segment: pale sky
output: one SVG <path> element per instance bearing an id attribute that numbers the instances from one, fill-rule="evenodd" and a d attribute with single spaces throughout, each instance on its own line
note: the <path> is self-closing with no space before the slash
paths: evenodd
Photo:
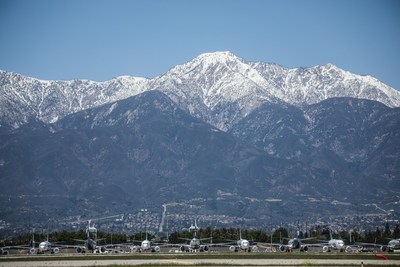
<path id="1" fill-rule="evenodd" d="M 400 1 L 392 0 L 201 0 L 134 0 L 130 1 L 116 0 L 0 0 L 0 69 L 19 73 L 36 78 L 53 80 L 88 79 L 102 82 L 121 75 L 142 76 L 152 78 L 165 72 L 175 65 L 184 63 L 205 52 L 228 51 L 249 61 L 260 61 L 279 64 L 285 67 L 307 67 L 331 63 L 354 73 L 371 75 L 400 91 Z"/>

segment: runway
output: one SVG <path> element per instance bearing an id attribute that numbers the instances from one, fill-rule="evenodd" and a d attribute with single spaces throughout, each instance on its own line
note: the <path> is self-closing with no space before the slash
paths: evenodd
<path id="1" fill-rule="evenodd" d="M 387 265 L 394 266 L 400 266 L 400 262 L 397 260 L 387 260 L 369 259 L 365 260 L 353 259 L 249 259 L 182 259 L 110 259 L 98 258 L 100 259 L 80 260 L 56 260 L 58 259 L 42 261 L 20 261 L 0 262 L 0 267 L 31 267 L 54 266 L 70 267 L 85 266 L 97 266 L 120 265 L 127 265 L 131 266 L 144 265 L 169 266 L 223 266 L 327 266 L 331 265 L 340 266 L 361 266 L 361 262 L 363 262 L 364 266 L 383 266 Z"/>

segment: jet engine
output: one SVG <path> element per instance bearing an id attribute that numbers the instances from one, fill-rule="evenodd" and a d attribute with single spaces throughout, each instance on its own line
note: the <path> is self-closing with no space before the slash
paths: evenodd
<path id="1" fill-rule="evenodd" d="M 229 247 L 229 250 L 233 252 L 237 252 L 238 251 L 236 247 L 232 245 L 232 246 Z"/>
<path id="2" fill-rule="evenodd" d="M 160 252 L 160 247 L 159 246 L 155 246 L 152 248 L 152 252 L 158 252 L 156 253 Z"/>
<path id="3" fill-rule="evenodd" d="M 352 252 L 352 248 L 353 247 L 347 246 L 345 250 L 347 253 L 348 253 Z"/>
<path id="4" fill-rule="evenodd" d="M 282 252 L 286 251 L 286 247 L 284 245 L 280 245 L 282 246 L 279 246 L 279 250 Z"/>
<path id="5" fill-rule="evenodd" d="M 77 253 L 85 253 L 85 249 L 81 248 L 82 247 L 77 247 L 76 249 Z"/>
<path id="6" fill-rule="evenodd" d="M 209 250 L 209 247 L 207 246 L 205 246 L 201 248 L 200 251 L 201 252 L 207 251 L 206 252 Z"/>
<path id="7" fill-rule="evenodd" d="M 181 246 L 180 249 L 182 252 L 188 252 L 188 250 L 185 246 Z"/>
<path id="8" fill-rule="evenodd" d="M 104 247 L 99 247 L 98 249 L 100 253 L 105 253 L 106 252 L 106 248 Z"/>
<path id="9" fill-rule="evenodd" d="M 330 252 L 330 250 L 329 246 L 323 246 L 322 251 L 325 252 Z"/>
<path id="10" fill-rule="evenodd" d="M 308 246 L 304 245 L 306 246 L 302 246 L 300 249 L 300 251 L 302 251 L 307 252 L 308 250 Z"/>
<path id="11" fill-rule="evenodd" d="M 130 247 L 131 253 L 136 253 L 138 251 L 138 247 L 136 246 L 132 246 Z"/>
<path id="12" fill-rule="evenodd" d="M 116 250 L 112 250 L 111 253 L 116 254 L 121 254 L 125 253 L 124 250 L 120 249 L 114 249 Z"/>
<path id="13" fill-rule="evenodd" d="M 258 247 L 255 245 L 250 248 L 252 249 L 249 249 L 249 252 L 253 251 L 254 252 L 258 252 Z"/>
<path id="14" fill-rule="evenodd" d="M 53 248 L 51 252 L 51 254 L 58 254 L 60 252 L 59 248 Z"/>
<path id="15" fill-rule="evenodd" d="M 36 248 L 30 248 L 29 253 L 30 254 L 36 254 L 37 252 Z"/>

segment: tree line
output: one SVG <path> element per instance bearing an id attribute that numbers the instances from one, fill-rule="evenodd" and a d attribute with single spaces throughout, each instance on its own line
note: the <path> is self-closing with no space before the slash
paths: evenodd
<path id="1" fill-rule="evenodd" d="M 210 242 L 217 243 L 227 241 L 238 240 L 241 234 L 242 238 L 256 242 L 273 243 L 284 243 L 286 239 L 295 237 L 295 235 L 291 234 L 286 228 L 282 227 L 275 230 L 272 234 L 262 230 L 253 230 L 234 228 L 220 228 L 216 229 L 209 227 L 197 230 L 196 238 L 210 238 Z M 368 230 L 361 232 L 356 229 L 348 231 L 332 231 L 333 238 L 343 239 L 346 244 L 351 244 L 355 242 L 383 244 L 387 244 L 388 239 L 400 238 L 400 227 L 398 223 L 392 230 L 387 222 L 384 227 L 373 230 Z M 32 240 L 38 243 L 48 239 L 51 243 L 79 244 L 83 242 L 77 240 L 83 240 L 87 238 L 86 230 L 70 231 L 63 230 L 50 233 L 48 235 L 44 233 L 26 233 L 16 236 L 10 240 L 3 240 L 1 246 L 32 244 Z M 123 233 L 117 233 L 97 231 L 98 244 L 115 244 L 145 240 L 146 236 L 146 232 L 140 232 L 130 235 Z M 182 239 L 188 239 L 193 238 L 194 233 L 187 231 L 175 232 L 161 236 L 153 232 L 148 232 L 146 237 L 150 240 L 170 242 L 171 243 L 182 243 Z M 317 226 L 305 232 L 299 231 L 299 238 L 307 238 L 311 237 L 316 240 L 330 240 L 329 226 Z"/>

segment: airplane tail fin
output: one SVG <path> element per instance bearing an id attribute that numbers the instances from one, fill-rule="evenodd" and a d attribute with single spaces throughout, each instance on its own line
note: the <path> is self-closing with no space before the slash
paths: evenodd
<path id="1" fill-rule="evenodd" d="M 296 231 L 297 235 L 297 238 L 300 238 L 300 223 L 298 220 L 297 225 L 297 233 Z"/>
<path id="2" fill-rule="evenodd" d="M 297 231 L 297 238 L 300 238 L 300 224 L 298 220 Z"/>
<path id="3" fill-rule="evenodd" d="M 189 231 L 194 231 L 195 232 L 199 230 L 200 229 L 197 225 L 197 221 L 195 218 L 194 222 L 194 226 L 193 224 L 189 227 Z"/>

